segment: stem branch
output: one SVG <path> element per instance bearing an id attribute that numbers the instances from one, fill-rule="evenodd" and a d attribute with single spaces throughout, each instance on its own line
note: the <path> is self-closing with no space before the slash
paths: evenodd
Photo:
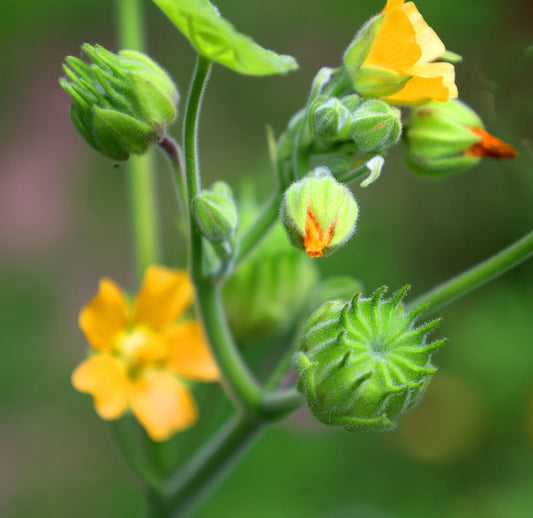
<path id="1" fill-rule="evenodd" d="M 428 303 L 430 304 L 430 312 L 439 309 L 454 300 L 466 294 L 524 261 L 533 255 L 533 230 L 523 237 L 495 255 L 451 279 L 437 286 L 433 289 L 417 298 L 409 304 L 412 307 Z"/>

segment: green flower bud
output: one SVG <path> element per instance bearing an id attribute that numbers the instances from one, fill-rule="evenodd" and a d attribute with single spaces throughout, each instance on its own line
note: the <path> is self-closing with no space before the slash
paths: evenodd
<path id="1" fill-rule="evenodd" d="M 79 132 L 94 149 L 108 157 L 120 161 L 125 160 L 132 154 L 144 154 L 150 146 L 161 138 L 166 128 L 176 117 L 176 107 L 179 96 L 175 85 L 166 72 L 144 54 L 131 50 L 124 50 L 115 55 L 102 47 L 85 44 L 81 47 L 94 64 L 89 65 L 78 58 L 70 56 L 66 58 L 64 68 L 67 78 L 60 78 L 60 85 L 70 94 L 74 101 L 71 110 L 71 117 L 75 126 Z"/>
<path id="2" fill-rule="evenodd" d="M 400 137 L 402 128 L 401 123 L 401 115 L 399 110 L 380 100 L 368 100 L 360 105 L 353 113 L 350 128 L 350 133 L 360 151 L 364 153 L 381 152 L 386 150 L 396 143 Z"/>
<path id="3" fill-rule="evenodd" d="M 343 105 L 347 108 L 350 113 L 351 114 L 359 105 L 361 101 L 361 99 L 359 95 L 355 94 L 351 94 L 341 98 L 341 101 Z"/>
<path id="4" fill-rule="evenodd" d="M 436 370 L 431 363 L 432 354 L 447 340 L 428 342 L 428 334 L 441 320 L 435 320 L 416 326 L 417 317 L 424 311 L 425 305 L 406 312 L 401 301 L 409 287 L 402 288 L 389 299 L 383 299 L 386 286 L 376 291 L 371 298 L 365 298 L 358 292 L 349 303 L 334 301 L 326 303 L 311 316 L 304 329 L 300 349 L 294 357 L 294 364 L 298 374 L 298 389 L 305 397 L 312 414 L 324 424 L 342 427 L 349 431 L 370 430 L 389 430 L 397 426 L 398 418 L 420 400 Z"/>
<path id="5" fill-rule="evenodd" d="M 286 332 L 303 312 L 309 298 L 309 293 L 318 279 L 319 275 L 315 262 L 304 254 L 292 247 L 281 224 L 277 223 L 223 286 L 224 302 L 232 329 L 239 342 L 256 342 L 277 334 Z M 242 228 L 251 224 L 258 215 L 258 207 L 249 192 L 238 205 Z"/>
<path id="6" fill-rule="evenodd" d="M 192 201 L 192 213 L 197 223 L 200 232 L 210 241 L 214 242 L 228 240 L 231 236 L 237 227 L 238 221 L 237 209 L 233 200 L 231 189 L 225 182 L 218 182 L 212 186 L 211 190 L 205 190 L 197 194 Z"/>
<path id="7" fill-rule="evenodd" d="M 343 131 L 348 129 L 350 118 L 350 112 L 342 102 L 336 98 L 330 98 L 324 101 L 318 101 L 312 110 L 311 121 L 313 132 L 318 138 L 329 139 L 342 138 Z"/>
<path id="8" fill-rule="evenodd" d="M 280 215 L 291 242 L 295 247 L 304 249 L 310 257 L 320 257 L 331 253 L 346 242 L 354 232 L 358 215 L 358 206 L 349 189 L 344 185 L 336 181 L 327 167 L 318 167 L 300 180 L 293 183 L 286 191 L 281 206 Z"/>
<path id="9" fill-rule="evenodd" d="M 408 151 L 406 162 L 409 168 L 417 174 L 428 176 L 435 176 L 465 171 L 480 162 L 483 156 L 488 156 L 494 158 L 515 158 L 517 153 L 514 147 L 489 134 L 484 129 L 483 123 L 477 114 L 465 104 L 457 100 L 451 100 L 445 103 L 433 101 L 412 110 L 410 119 L 406 125 L 406 140 Z"/>

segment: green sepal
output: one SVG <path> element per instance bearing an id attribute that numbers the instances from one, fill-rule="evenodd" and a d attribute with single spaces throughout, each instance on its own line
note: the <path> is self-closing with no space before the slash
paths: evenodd
<path id="1" fill-rule="evenodd" d="M 93 108 L 94 114 L 93 123 L 95 140 L 98 142 L 104 154 L 115 160 L 126 160 L 130 154 L 143 154 L 147 151 L 154 139 L 155 131 L 149 126 L 126 114 L 113 110 L 102 108 L 96 106 Z"/>
<path id="2" fill-rule="evenodd" d="M 375 98 L 383 98 L 391 95 L 401 90 L 412 77 L 390 69 L 370 66 L 362 66 L 352 78 L 355 91 L 364 97 Z"/>
<path id="3" fill-rule="evenodd" d="M 343 62 L 349 74 L 354 78 L 369 54 L 385 17 L 383 13 L 368 20 L 359 31 L 344 53 Z"/>
<path id="4" fill-rule="evenodd" d="M 218 62 L 240 73 L 248 75 L 261 76 L 276 74 L 284 74 L 290 71 L 298 69 L 298 64 L 293 57 L 279 54 L 265 49 L 257 44 L 249 37 L 237 32 L 229 22 L 220 16 L 216 8 L 208 0 L 153 0 L 154 2 L 199 53 L 212 61 Z"/>

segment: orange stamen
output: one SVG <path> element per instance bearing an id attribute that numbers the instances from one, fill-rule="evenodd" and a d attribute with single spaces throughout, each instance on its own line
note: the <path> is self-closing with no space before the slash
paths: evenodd
<path id="1" fill-rule="evenodd" d="M 481 138 L 481 141 L 474 144 L 465 151 L 465 156 L 478 157 L 487 157 L 499 159 L 506 158 L 516 158 L 518 154 L 517 150 L 511 145 L 501 140 L 481 128 L 471 127 L 469 129 L 477 136 Z"/>
<path id="2" fill-rule="evenodd" d="M 321 226 L 310 204 L 307 205 L 307 214 L 305 227 L 304 246 L 306 253 L 311 257 L 322 257 L 323 251 L 329 244 L 334 235 L 336 223 L 336 221 L 333 221 L 323 234 Z"/>

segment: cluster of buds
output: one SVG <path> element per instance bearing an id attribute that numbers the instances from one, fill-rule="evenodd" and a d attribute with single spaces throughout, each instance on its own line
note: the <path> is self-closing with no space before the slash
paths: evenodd
<path id="1" fill-rule="evenodd" d="M 329 98 L 325 96 L 317 100 L 311 110 L 311 121 L 313 136 L 320 142 L 331 143 L 341 141 L 353 141 L 356 147 L 356 151 L 364 154 L 382 152 L 394 145 L 399 140 L 401 133 L 401 115 L 399 110 L 380 100 L 374 99 L 361 102 L 359 95 L 353 94 L 340 98 Z"/>
<path id="2" fill-rule="evenodd" d="M 431 358 L 435 350 L 445 343 L 445 339 L 429 342 L 428 333 L 439 324 L 440 320 L 433 320 L 419 326 L 415 323 L 425 308 L 419 307 L 410 311 L 405 309 L 401 301 L 409 288 L 400 289 L 390 298 L 384 298 L 386 286 L 376 291 L 372 297 L 366 298 L 358 292 L 350 302 L 333 301 L 325 303 L 311 316 L 305 326 L 300 346 L 293 363 L 298 374 L 298 389 L 304 396 L 313 415 L 324 424 L 342 427 L 350 431 L 369 430 L 389 430 L 396 426 L 399 417 L 416 404 L 424 393 L 432 376 L 438 370 L 431 364 Z"/>
<path id="3" fill-rule="evenodd" d="M 131 154 L 144 154 L 152 144 L 158 142 L 164 134 L 165 128 L 176 118 L 179 97 L 177 89 L 173 81 L 163 69 L 144 54 L 131 50 L 123 50 L 115 54 L 98 45 L 83 44 L 82 49 L 93 62 L 90 66 L 77 57 L 70 56 L 66 58 L 64 68 L 67 78 L 60 78 L 60 84 L 71 96 L 74 101 L 71 107 L 71 117 L 77 130 L 95 150 L 116 161 L 126 161 Z"/>

